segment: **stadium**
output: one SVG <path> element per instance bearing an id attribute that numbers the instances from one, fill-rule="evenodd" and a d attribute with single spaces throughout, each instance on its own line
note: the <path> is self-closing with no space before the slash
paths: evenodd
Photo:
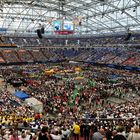
<path id="1" fill-rule="evenodd" d="M 140 0 L 0 0 L 0 140 L 140 140 L 140 62 Z"/>

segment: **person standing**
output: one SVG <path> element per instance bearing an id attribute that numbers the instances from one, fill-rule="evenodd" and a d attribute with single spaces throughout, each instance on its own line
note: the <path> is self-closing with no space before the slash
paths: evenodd
<path id="1" fill-rule="evenodd" d="M 80 127 L 78 123 L 79 122 L 76 122 L 73 127 L 73 130 L 74 140 L 79 140 L 80 131 Z"/>
<path id="2" fill-rule="evenodd" d="M 39 140 L 48 140 L 49 139 L 48 136 L 48 128 L 44 126 L 39 134 L 38 139 Z"/>
<path id="3" fill-rule="evenodd" d="M 131 131 L 131 132 L 128 137 L 128 140 L 140 140 L 140 129 L 137 127 L 135 127 L 134 129 L 133 127 L 134 131 Z M 131 128 L 131 130 L 132 130 L 132 129 Z"/>
<path id="4" fill-rule="evenodd" d="M 93 140 L 103 140 L 104 136 L 104 129 L 100 129 L 100 130 L 94 133 L 93 132 L 92 139 Z"/>
<path id="5" fill-rule="evenodd" d="M 87 124 L 87 122 L 84 126 L 83 132 L 84 136 L 84 140 L 89 140 L 90 134 L 90 124 Z"/>
<path id="6" fill-rule="evenodd" d="M 124 127 L 123 126 L 119 126 L 117 130 L 117 134 L 114 136 L 113 140 L 127 140 L 123 132 L 124 132 Z"/>

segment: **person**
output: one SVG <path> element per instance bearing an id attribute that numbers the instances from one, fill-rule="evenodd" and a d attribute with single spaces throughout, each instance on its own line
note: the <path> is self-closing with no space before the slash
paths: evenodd
<path id="1" fill-rule="evenodd" d="M 9 140 L 20 140 L 16 133 L 17 132 L 10 132 L 13 133 L 9 136 Z"/>
<path id="2" fill-rule="evenodd" d="M 62 135 L 61 131 L 58 131 L 54 132 L 54 134 L 50 134 L 50 135 L 52 139 L 53 140 L 62 140 Z"/>
<path id="3" fill-rule="evenodd" d="M 124 127 L 123 126 L 119 126 L 117 130 L 117 133 L 112 140 L 127 140 L 123 133 L 124 129 Z"/>
<path id="4" fill-rule="evenodd" d="M 39 140 L 49 140 L 48 135 L 48 128 L 44 126 L 39 134 L 38 139 Z"/>
<path id="5" fill-rule="evenodd" d="M 24 131 L 23 130 L 20 136 L 19 135 L 19 140 L 29 140 L 30 139 L 30 135 L 29 135 Z"/>
<path id="6" fill-rule="evenodd" d="M 104 136 L 104 129 L 101 128 L 100 130 L 94 133 L 93 132 L 92 140 L 103 140 Z"/>
<path id="7" fill-rule="evenodd" d="M 83 132 L 84 136 L 84 140 L 89 140 L 90 132 L 90 124 L 87 124 L 87 122 L 84 126 Z"/>
<path id="8" fill-rule="evenodd" d="M 80 127 L 80 133 L 81 137 L 83 137 L 83 133 L 85 125 L 83 122 L 81 122 Z"/>
<path id="9" fill-rule="evenodd" d="M 76 122 L 73 127 L 73 130 L 74 140 L 79 140 L 80 129 L 80 125 L 79 127 L 78 122 Z"/>
<path id="10" fill-rule="evenodd" d="M 132 128 L 131 131 L 131 132 L 128 137 L 128 140 L 140 140 L 140 131 L 138 127 L 134 127 L 136 128 Z"/>
<path id="11" fill-rule="evenodd" d="M 117 131 L 115 130 L 112 131 L 112 135 L 111 139 L 112 139 L 117 135 Z"/>
<path id="12" fill-rule="evenodd" d="M 111 140 L 112 133 L 110 129 L 108 128 L 106 131 L 106 138 L 107 140 Z"/>

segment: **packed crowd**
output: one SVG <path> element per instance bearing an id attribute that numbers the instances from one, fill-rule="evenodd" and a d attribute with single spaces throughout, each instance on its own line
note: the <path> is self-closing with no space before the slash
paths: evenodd
<path id="1" fill-rule="evenodd" d="M 140 136 L 140 131 L 135 121 L 131 120 L 127 120 L 113 121 L 112 120 L 108 121 L 94 121 L 76 120 L 74 121 L 70 120 L 70 121 L 63 119 L 65 120 L 52 119 L 48 119 L 46 120 L 41 122 L 37 121 L 29 127 L 23 127 L 25 128 L 16 129 L 18 128 L 15 123 L 14 128 L 7 129 L 7 128 L 2 126 L 1 130 L 2 138 L 2 139 L 9 140 L 49 140 L 47 139 L 56 140 L 67 140 L 71 139 L 78 140 L 84 138 L 84 140 L 139 140 Z M 20 124 L 22 123 L 18 124 L 18 125 L 22 125 Z"/>
<path id="2" fill-rule="evenodd" d="M 122 48 L 116 47 L 117 48 L 105 47 L 97 47 L 93 48 L 80 48 L 76 49 L 70 48 L 72 49 L 52 48 L 54 49 L 47 48 L 43 48 L 32 50 L 33 49 L 28 49 L 6 50 L 0 51 L 1 58 L 3 58 L 7 63 L 12 62 L 38 62 L 51 61 L 55 62 L 58 61 L 67 60 L 82 61 L 98 63 L 107 64 L 115 64 L 123 66 L 134 66 L 139 67 L 140 65 L 140 61 L 139 57 L 140 53 L 139 54 L 139 49 Z"/>
<path id="3" fill-rule="evenodd" d="M 70 139 L 79 140 L 83 139 L 86 140 L 140 140 L 140 123 L 140 74 L 135 71 L 132 72 L 123 70 L 119 70 L 93 66 L 80 63 L 68 64 L 67 61 L 82 61 L 109 64 L 114 64 L 140 67 L 139 49 L 131 48 L 131 45 L 136 46 L 140 41 L 140 36 L 138 35 L 132 35 L 129 40 L 126 40 L 126 35 L 99 37 L 79 37 L 61 38 L 54 37 L 44 38 L 40 39 L 36 37 L 5 37 L 2 43 L 15 44 L 19 47 L 27 47 L 26 49 L 17 48 L 15 49 L 6 49 L 0 51 L 0 57 L 5 63 L 14 62 L 40 62 L 51 61 L 55 62 L 59 60 L 67 60 L 58 65 L 50 64 L 41 64 L 35 65 L 2 67 L 0 70 L 1 79 L 0 84 L 0 139 L 5 140 L 72 140 Z M 16 91 L 22 91 L 27 93 L 29 97 L 33 97 L 42 102 L 43 104 L 43 112 L 38 112 L 23 100 L 19 99 L 13 93 Z M 20 87 L 13 87 L 12 83 L 7 82 L 12 79 L 19 82 L 22 78 L 24 81 Z M 117 44 L 129 44 L 129 47 L 117 47 Z M 40 47 L 33 50 L 28 48 L 29 47 Z M 53 72 L 47 73 L 50 69 L 54 69 Z M 75 67 L 80 67 L 80 69 L 76 71 Z M 47 45 L 50 48 L 46 48 Z M 50 49 L 51 45 L 53 48 Z"/>
<path id="4" fill-rule="evenodd" d="M 13 50 L 4 50 L 2 51 L 1 51 L 3 59 L 8 63 L 11 62 L 20 62 L 20 61 L 17 55 L 15 55 L 15 51 Z"/>
<path id="5" fill-rule="evenodd" d="M 96 67 L 85 64 L 80 64 L 81 70 L 75 72 L 75 65 L 63 63 L 63 64 L 56 66 L 37 65 L 14 67 L 6 67 L 5 69 L 1 69 L 0 73 L 5 83 L 1 89 L 0 105 L 1 113 L 0 119 L 1 127 L 1 134 L 4 140 L 13 140 L 17 139 L 22 140 L 27 140 L 31 139 L 34 140 L 38 138 L 40 140 L 47 139 L 58 140 L 75 138 L 73 139 L 78 140 L 83 137 L 87 140 L 94 140 L 101 139 L 114 140 L 121 135 L 122 135 L 129 140 L 137 140 L 133 137 L 139 137 L 139 120 L 140 112 L 139 114 L 140 78 L 139 73 L 135 72 L 134 73 L 127 71 Z M 7 80 L 11 78 L 19 78 L 22 77 L 26 79 L 26 84 L 21 86 L 26 86 L 26 92 L 30 97 L 34 97 L 42 102 L 43 102 L 44 111 L 41 113 L 36 113 L 32 108 L 16 97 L 8 90 Z M 31 78 L 29 74 L 24 70 L 34 70 L 37 76 Z M 56 72 L 51 75 L 46 74 L 44 69 L 52 69 L 53 67 Z M 119 103 L 112 102 L 110 98 L 114 98 L 115 100 L 124 101 Z M 15 87 L 14 90 L 23 90 L 22 87 Z M 76 77 L 81 77 L 83 78 L 76 79 Z M 64 71 L 65 70 L 69 70 L 70 72 Z"/>

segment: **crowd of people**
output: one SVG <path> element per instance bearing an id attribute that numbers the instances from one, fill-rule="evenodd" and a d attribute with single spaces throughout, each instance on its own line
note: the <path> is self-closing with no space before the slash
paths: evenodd
<path id="1" fill-rule="evenodd" d="M 72 139 L 78 140 L 83 138 L 86 140 L 100 140 L 104 139 L 111 140 L 121 140 L 120 137 L 124 137 L 121 139 L 138 140 L 133 137 L 139 137 L 139 119 L 140 115 L 139 110 L 140 92 L 140 75 L 138 72 L 134 72 L 98 67 L 80 63 L 81 64 L 70 64 L 63 62 L 65 63 L 54 65 L 56 64 L 48 65 L 42 64 L 38 65 L 12 66 L 6 67 L 0 70 L 1 77 L 3 80 L 3 84 L 1 88 L 0 106 L 1 112 L 0 120 L 1 126 L 1 135 L 3 139 L 9 140 L 13 140 L 17 139 L 22 140 L 37 139 L 41 140 L 48 139 L 56 140 L 67 139 Z M 27 104 L 22 100 L 14 96 L 13 92 L 18 90 L 25 91 L 31 97 L 33 97 L 42 102 L 44 110 L 43 112 L 35 112 L 32 107 Z M 18 79 L 22 77 L 26 82 L 19 87 L 14 87 L 8 83 L 7 84 L 8 79 Z M 48 69 L 53 69 L 53 73 L 47 73 Z M 9 91 L 9 86 L 13 88 L 14 91 Z M 79 70 L 75 70 L 78 66 Z M 118 98 L 119 102 L 115 102 Z M 27 72 L 32 70 L 32 73 Z M 112 102 L 112 97 L 115 100 Z"/>
<path id="2" fill-rule="evenodd" d="M 2 63 L 21 62 L 45 62 L 49 61 L 54 62 L 61 60 L 61 63 L 34 64 L 17 66 L 3 66 L 0 70 L 0 133 L 0 139 L 5 140 L 72 140 L 70 139 L 79 140 L 83 139 L 86 140 L 140 140 L 140 123 L 140 75 L 138 71 L 134 71 L 120 70 L 86 64 L 80 61 L 104 64 L 114 64 L 122 66 L 133 66 L 140 67 L 139 50 L 140 49 L 128 47 L 119 47 L 115 46 L 111 47 L 111 45 L 124 43 L 125 44 L 138 44 L 140 40 L 140 35 L 132 35 L 130 40 L 125 40 L 126 36 L 122 35 L 120 36 L 109 37 L 104 37 L 58 38 L 47 38 L 39 39 L 35 37 L 5 37 L 5 42 L 12 44 L 16 44 L 20 48 L 12 49 L 5 49 L 0 51 L 0 56 Z M 14 92 L 21 91 L 38 100 L 43 104 L 43 110 L 42 112 L 34 110 L 30 104 L 28 104 L 23 100 L 15 96 Z M 20 49 L 23 45 L 25 49 Z M 108 47 L 103 47 L 104 45 L 108 45 Z M 34 46 L 34 49 L 28 48 Z M 45 47 L 49 45 L 49 49 Z"/>
<path id="3" fill-rule="evenodd" d="M 136 48 L 130 49 L 131 48 L 112 47 L 104 47 L 84 48 L 65 48 L 63 49 L 59 47 L 53 48 L 48 48 L 44 47 L 46 48 L 38 48 L 33 50 L 31 49 L 15 49 L 17 50 L 12 49 L 8 50 L 9 49 L 0 51 L 0 57 L 2 58 L 2 62 L 3 64 L 3 59 L 5 63 L 20 62 L 41 62 L 50 61 L 54 62 L 59 61 L 69 61 L 67 60 L 91 62 L 105 64 L 113 64 L 123 66 L 133 66 L 138 67 L 140 66 L 139 55 L 139 49 L 134 49 Z"/>
<path id="4" fill-rule="evenodd" d="M 74 118 L 76 119 L 69 119 L 63 118 L 63 120 L 59 118 L 48 118 L 46 119 L 41 119 L 33 121 L 30 123 L 15 122 L 12 126 L 12 127 L 1 126 L 1 135 L 2 139 L 7 140 L 50 140 L 48 139 L 55 140 L 69 140 L 71 139 L 78 140 L 82 139 L 87 140 L 139 140 L 140 136 L 140 130 L 137 121 L 134 119 L 128 119 L 116 120 L 112 119 L 108 120 L 89 120 Z"/>

